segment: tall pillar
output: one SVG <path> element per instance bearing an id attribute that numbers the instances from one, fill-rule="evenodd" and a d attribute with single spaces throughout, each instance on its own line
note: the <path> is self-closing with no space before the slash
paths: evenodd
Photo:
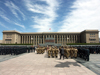
<path id="1" fill-rule="evenodd" d="M 39 43 L 39 34 L 38 36 L 38 45 Z"/>
<path id="2" fill-rule="evenodd" d="M 42 35 L 41 37 L 41 45 L 42 43 Z"/>
<path id="3" fill-rule="evenodd" d="M 25 43 L 25 34 L 24 36 L 24 45 Z"/>
<path id="4" fill-rule="evenodd" d="M 58 34 L 57 36 L 57 45 L 58 43 Z"/>
<path id="5" fill-rule="evenodd" d="M 36 46 L 37 44 L 37 34 L 36 36 Z"/>
<path id="6" fill-rule="evenodd" d="M 63 44 L 63 34 L 62 36 L 62 46 Z"/>
<path id="7" fill-rule="evenodd" d="M 78 35 L 78 43 L 80 43 L 80 35 Z"/>
<path id="8" fill-rule="evenodd" d="M 61 34 L 60 36 L 60 45 L 61 43 Z"/>
<path id="9" fill-rule="evenodd" d="M 47 39 L 47 34 L 46 37 Z"/>
<path id="10" fill-rule="evenodd" d="M 32 37 L 33 38 L 31 34 L 31 45 L 33 41 Z"/>
<path id="11" fill-rule="evenodd" d="M 30 34 L 28 40 L 29 38 L 29 45 L 30 43 Z"/>
<path id="12" fill-rule="evenodd" d="M 44 34 L 43 36 L 43 45 L 44 43 Z"/>
<path id="13" fill-rule="evenodd" d="M 23 44 L 23 35 L 22 38 L 21 42 L 22 41 L 21 43 Z"/>
<path id="14" fill-rule="evenodd" d="M 73 41 L 72 35 L 71 34 L 71 44 Z"/>
<path id="15" fill-rule="evenodd" d="M 76 36 L 76 40 L 75 40 L 77 44 L 77 34 Z"/>
<path id="16" fill-rule="evenodd" d="M 54 36 L 54 44 L 55 42 L 55 34 Z"/>
<path id="17" fill-rule="evenodd" d="M 69 44 L 71 39 L 70 36 L 72 35 L 69 35 Z"/>
<path id="18" fill-rule="evenodd" d="M 64 34 L 64 45 L 66 45 L 66 38 Z"/>
<path id="19" fill-rule="evenodd" d="M 75 42 L 75 34 L 74 36 L 74 44 Z"/>
<path id="20" fill-rule="evenodd" d="M 28 38 L 26 34 L 26 43 L 28 44 L 28 39 L 27 38 Z"/>
<path id="21" fill-rule="evenodd" d="M 34 37 L 33 41 L 34 40 L 33 44 L 35 45 L 35 35 L 32 37 Z"/>

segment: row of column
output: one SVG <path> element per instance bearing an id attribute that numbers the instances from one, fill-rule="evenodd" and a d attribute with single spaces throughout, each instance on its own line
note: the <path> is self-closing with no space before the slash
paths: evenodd
<path id="1" fill-rule="evenodd" d="M 53 37 L 51 38 L 54 38 L 54 42 L 58 44 L 66 45 L 66 43 L 79 43 L 80 41 L 79 42 L 80 38 L 79 35 L 45 35 L 41 36 L 39 35 L 35 35 L 31 36 L 33 35 L 29 36 L 24 35 L 22 36 L 21 37 L 21 43 L 24 44 L 32 44 L 33 43 L 35 45 L 41 44 L 45 44 L 45 38 L 49 38 Z M 47 36 L 48 36 L 49 37 L 47 37 Z M 32 40 L 32 38 L 33 38 L 33 39 Z M 51 36 L 51 37 L 50 37 L 50 36 Z"/>

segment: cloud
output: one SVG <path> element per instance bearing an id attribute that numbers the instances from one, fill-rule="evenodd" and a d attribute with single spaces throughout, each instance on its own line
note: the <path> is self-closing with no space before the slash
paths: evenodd
<path id="1" fill-rule="evenodd" d="M 0 17 L 4 19 L 5 21 L 10 22 L 11 22 L 9 18 L 8 19 L 2 11 L 0 11 Z"/>
<path id="2" fill-rule="evenodd" d="M 6 16 L 3 12 L 0 11 L 1 15 L 0 13 L 0 17 L 1 17 L 6 21 L 10 23 L 21 27 L 25 29 L 25 26 L 18 23 L 16 23 L 12 21 L 8 18 Z M 6 26 L 2 23 L 0 23 L 2 26 Z"/>
<path id="3" fill-rule="evenodd" d="M 21 27 L 25 29 L 25 26 L 17 23 L 13 23 L 16 25 Z"/>
<path id="4" fill-rule="evenodd" d="M 99 18 L 100 14 L 100 0 L 76 0 L 70 8 L 73 9 L 69 15 L 66 15 L 66 16 L 62 22 L 62 25 L 58 31 L 63 31 L 61 32 L 66 31 L 68 32 L 73 31 L 82 31 L 86 29 L 98 29 L 100 32 L 100 16 Z"/>
<path id="5" fill-rule="evenodd" d="M 33 28 L 37 28 L 38 33 L 39 32 L 42 32 L 49 31 L 49 28 L 53 29 L 52 24 L 52 23 L 56 18 L 58 16 L 56 12 L 56 11 L 59 6 L 59 2 L 56 0 L 41 0 L 42 1 L 41 2 L 45 4 L 39 4 L 35 3 L 35 2 L 39 1 L 41 1 L 40 0 L 39 0 L 31 2 L 33 1 L 31 0 L 27 0 L 29 1 L 24 0 L 26 4 L 27 9 L 32 12 L 35 13 L 39 14 L 37 15 L 39 16 L 33 16 L 35 17 L 32 16 L 34 23 L 34 24 L 30 26 Z"/>
<path id="6" fill-rule="evenodd" d="M 5 28 L 9 29 L 7 26 L 0 22 L 0 25 L 4 27 Z"/>
<path id="7" fill-rule="evenodd" d="M 6 1 L 5 5 L 8 7 L 15 16 L 16 17 L 20 20 L 20 19 L 17 12 L 19 12 L 22 16 L 24 21 L 26 19 L 24 14 L 22 13 L 24 12 L 20 12 L 22 11 L 18 8 L 20 7 L 17 7 L 14 3 L 10 1 Z"/>

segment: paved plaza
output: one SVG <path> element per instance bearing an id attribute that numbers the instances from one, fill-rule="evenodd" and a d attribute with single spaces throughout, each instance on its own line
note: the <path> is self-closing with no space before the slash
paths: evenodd
<path id="1" fill-rule="evenodd" d="M 36 54 L 34 52 L 30 53 L 26 53 L 16 56 L 16 55 L 12 58 L 3 60 L 1 58 L 0 59 L 1 60 L 3 61 L 0 62 L 0 75 L 97 75 L 97 74 L 87 68 L 80 63 L 78 63 L 79 61 L 78 62 L 79 57 L 76 61 L 76 59 L 66 59 L 62 60 L 64 59 L 59 60 L 59 56 L 58 58 L 47 58 L 47 53 L 41 54 Z M 0 57 L 2 56 L 3 58 L 4 56 L 1 55 Z M 9 54 L 8 56 L 10 57 Z"/>

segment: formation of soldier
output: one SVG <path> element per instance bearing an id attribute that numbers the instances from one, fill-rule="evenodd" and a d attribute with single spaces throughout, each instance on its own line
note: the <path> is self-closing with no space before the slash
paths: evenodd
<path id="1" fill-rule="evenodd" d="M 67 58 L 71 57 L 72 59 L 73 57 L 77 58 L 77 53 L 78 51 L 76 47 L 70 47 L 66 46 L 62 48 L 64 48 L 64 56 Z M 59 47 L 59 51 L 61 48 L 62 47 Z"/>
<path id="2" fill-rule="evenodd" d="M 6 55 L 7 54 L 16 55 L 28 52 L 28 53 L 33 52 L 33 47 L 21 46 L 0 46 L 0 55 Z"/>
<path id="3" fill-rule="evenodd" d="M 38 54 L 43 54 L 45 51 L 45 49 L 48 55 L 48 57 L 56 57 L 57 58 L 60 51 L 61 47 L 54 46 L 50 47 L 37 47 L 37 48 L 33 46 L 27 46 L 29 47 L 25 46 L 0 46 L 0 55 L 4 55 L 9 54 L 14 55 L 12 54 L 17 55 L 22 53 L 26 53 L 27 52 L 28 53 L 33 52 L 34 49 L 34 53 L 36 49 L 37 53 Z M 99 54 L 100 52 L 100 46 L 75 46 L 71 47 L 69 46 L 65 46 L 63 47 L 64 51 L 64 57 L 69 58 L 69 57 L 73 58 L 77 58 L 78 55 L 79 57 L 84 59 L 88 61 L 89 61 L 89 57 L 90 53 L 95 53 Z"/>
<path id="4" fill-rule="evenodd" d="M 44 50 L 47 50 L 47 47 L 38 47 L 37 49 L 36 47 L 37 54 L 42 54 L 46 51 Z"/>
<path id="5" fill-rule="evenodd" d="M 49 47 L 47 51 L 48 53 L 48 57 L 56 57 L 57 59 L 59 50 L 56 46 L 54 47 Z"/>

